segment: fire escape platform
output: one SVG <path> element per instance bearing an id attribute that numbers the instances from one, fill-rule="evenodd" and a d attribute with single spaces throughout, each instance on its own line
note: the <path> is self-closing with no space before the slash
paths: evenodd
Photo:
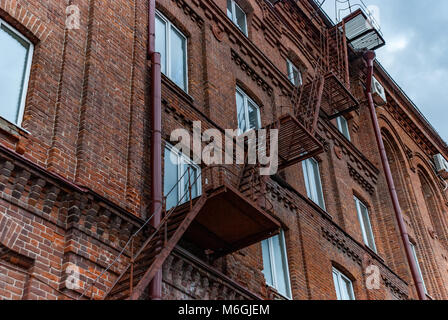
<path id="1" fill-rule="evenodd" d="M 188 240 L 204 250 L 211 250 L 214 257 L 222 256 L 239 250 L 278 234 L 281 227 L 280 223 L 273 217 L 230 185 L 226 184 L 214 189 L 209 189 L 206 202 L 194 220 L 186 231 L 184 237 Z"/>
<path id="2" fill-rule="evenodd" d="M 344 19 L 347 40 L 355 50 L 360 50 L 364 49 L 371 50 L 375 50 L 385 45 L 385 41 L 379 29 L 374 20 L 368 18 L 368 17 L 364 11 L 360 9 L 358 9 L 346 17 Z"/>
<path id="3" fill-rule="evenodd" d="M 290 166 L 317 155 L 323 152 L 324 148 L 317 138 L 308 130 L 305 127 L 297 118 L 289 114 L 284 114 L 277 121 L 269 126 L 267 126 L 274 129 L 279 128 L 278 155 L 278 168 L 283 169 Z M 268 146 L 270 145 L 268 140 Z"/>
<path id="4" fill-rule="evenodd" d="M 339 79 L 334 73 L 330 72 L 325 76 L 324 93 L 324 97 L 322 103 L 322 110 L 328 114 L 330 119 L 332 119 L 358 109 L 359 107 L 359 103 L 349 90 Z"/>

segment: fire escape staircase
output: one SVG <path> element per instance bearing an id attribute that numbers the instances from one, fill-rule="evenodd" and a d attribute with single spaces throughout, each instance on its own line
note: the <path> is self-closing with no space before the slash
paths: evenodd
<path id="1" fill-rule="evenodd" d="M 158 229 L 146 241 L 142 247 L 132 258 L 131 263 L 126 269 L 118 278 L 106 297 L 109 300 L 122 300 L 124 299 L 137 300 L 143 295 L 144 291 L 159 270 L 178 242 L 204 205 L 206 201 L 207 196 L 204 194 L 199 197 L 182 205 L 168 213 L 163 219 Z"/>
<path id="2" fill-rule="evenodd" d="M 221 165 L 205 167 L 194 180 L 189 167 L 177 182 L 177 186 L 182 183 L 187 187 L 186 191 L 172 208 L 166 209 L 166 199 L 173 192 L 177 192 L 177 188 L 173 187 L 164 198 L 164 202 L 158 211 L 162 213 L 162 219 L 157 228 L 150 227 L 149 235 L 143 243 L 134 249 L 137 238 L 142 234 L 154 215 L 148 218 L 141 228 L 135 233 L 131 237 L 115 260 L 85 289 L 81 297 L 86 296 L 90 291 L 90 298 L 94 300 L 93 289 L 102 278 L 104 274 L 126 254 L 130 259 L 111 287 L 102 298 L 108 300 L 120 300 L 125 299 L 136 300 L 144 298 L 146 289 L 167 258 L 182 238 L 207 253 L 212 259 L 231 253 L 266 239 L 278 233 L 281 227 L 279 222 L 267 212 L 268 204 L 265 193 L 260 185 L 260 179 L 256 179 L 258 170 L 257 165 L 245 171 L 251 174 L 243 177 L 244 183 L 240 183 L 241 176 L 233 172 L 234 166 L 225 167 Z M 197 189 L 199 182 L 202 186 L 202 193 L 196 197 L 193 191 Z"/>

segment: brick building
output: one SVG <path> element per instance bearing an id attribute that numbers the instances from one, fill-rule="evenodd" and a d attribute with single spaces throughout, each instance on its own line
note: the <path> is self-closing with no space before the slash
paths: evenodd
<path id="1" fill-rule="evenodd" d="M 159 0 L 156 4 L 156 50 L 162 54 L 162 123 L 165 206 L 166 223 L 158 230 L 146 223 L 151 217 L 151 105 L 151 65 L 147 56 L 148 30 L 148 0 L 0 0 L 0 96 L 0 299 L 30 299 L 127 298 L 147 298 L 146 282 L 162 269 L 163 299 L 417 299 L 416 292 L 397 225 L 364 94 L 366 75 L 359 47 L 374 49 L 384 44 L 378 31 L 356 34 L 355 27 L 364 28 L 361 10 L 335 27 L 311 0 L 270 2 L 266 0 Z M 448 231 L 446 182 L 435 168 L 434 156 L 439 154 L 448 159 L 448 147 L 379 63 L 375 63 L 374 76 L 384 89 L 384 98 L 379 91 L 376 110 L 404 218 L 429 299 L 448 299 Z M 197 163 L 175 148 L 169 134 L 180 127 L 192 132 L 197 120 L 203 130 L 247 129 L 279 129 L 279 173 L 260 177 L 257 165 L 244 164 L 212 166 Z M 170 155 L 177 163 L 166 161 Z"/>

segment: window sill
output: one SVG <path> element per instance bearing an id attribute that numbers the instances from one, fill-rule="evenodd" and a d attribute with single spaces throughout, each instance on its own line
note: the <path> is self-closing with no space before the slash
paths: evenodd
<path id="1" fill-rule="evenodd" d="M 188 103 L 193 104 L 194 102 L 194 98 L 181 88 L 175 83 L 165 75 L 161 72 L 161 79 L 163 84 L 167 86 L 170 90 L 174 91 L 177 95 L 183 98 Z M 163 94 L 162 96 L 162 101 L 163 99 Z"/>
<path id="2" fill-rule="evenodd" d="M 385 260 L 376 252 L 366 245 L 364 243 L 364 249 L 371 255 L 382 263 L 385 264 Z"/>
<path id="3" fill-rule="evenodd" d="M 13 123 L 0 116 L 0 130 L 10 135 L 18 138 L 21 136 L 28 136 L 29 132 Z"/>
<path id="4" fill-rule="evenodd" d="M 276 300 L 294 300 L 291 298 L 289 298 L 281 294 L 273 287 L 267 284 L 266 283 L 267 292 L 268 290 L 269 299 Z"/>
<path id="5" fill-rule="evenodd" d="M 30 135 L 30 133 L 24 129 L 9 121 L 0 116 L 0 134 L 5 136 L 15 144 L 15 151 L 22 155 L 25 153 L 25 149 L 27 144 L 27 140 Z"/>

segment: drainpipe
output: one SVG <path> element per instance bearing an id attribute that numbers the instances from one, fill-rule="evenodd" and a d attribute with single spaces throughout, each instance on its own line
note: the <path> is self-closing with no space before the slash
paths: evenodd
<path id="1" fill-rule="evenodd" d="M 155 52 L 155 0 L 148 0 L 148 56 L 151 61 L 151 88 L 150 97 L 152 110 L 151 121 L 151 127 L 152 131 L 151 138 L 151 193 L 152 197 L 151 202 L 151 213 L 155 214 L 150 224 L 155 228 L 160 224 L 161 216 L 162 196 L 162 164 L 161 121 L 161 63 L 160 53 Z M 149 285 L 149 298 L 152 300 L 161 300 L 162 282 L 162 271 L 159 270 Z"/>
<path id="2" fill-rule="evenodd" d="M 364 52 L 364 58 L 368 65 L 368 69 L 365 94 L 368 100 L 370 112 L 377 143 L 380 153 L 382 163 L 385 173 L 390 195 L 392 199 L 394 211 L 400 232 L 400 235 L 403 242 L 408 262 L 418 295 L 420 300 L 426 300 L 426 295 L 423 283 L 414 258 L 410 244 L 407 229 L 405 224 L 403 218 L 398 198 L 391 171 L 387 157 L 377 117 L 372 92 L 373 63 L 376 56 L 375 52 L 371 51 Z"/>

